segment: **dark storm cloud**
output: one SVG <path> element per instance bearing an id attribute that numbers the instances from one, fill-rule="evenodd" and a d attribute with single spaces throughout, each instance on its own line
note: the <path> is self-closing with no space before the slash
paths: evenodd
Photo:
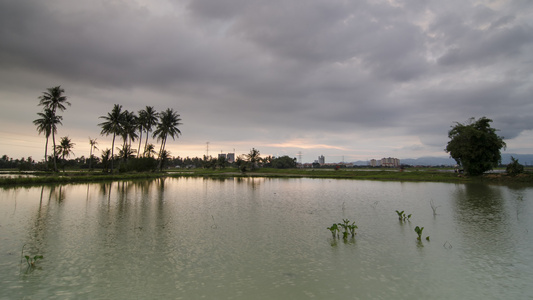
<path id="1" fill-rule="evenodd" d="M 299 1 L 198 0 L 190 1 L 95 1 L 79 3 L 70 1 L 0 0 L 0 78 L 5 88 L 42 77 L 42 89 L 57 81 L 75 85 L 80 97 L 104 105 L 92 108 L 97 117 L 116 102 L 138 109 L 148 102 L 160 108 L 177 105 L 190 117 L 187 130 L 196 135 L 216 130 L 218 138 L 246 140 L 259 136 L 272 140 L 315 135 L 321 137 L 317 144 L 338 143 L 345 137 L 345 148 L 353 148 L 353 141 L 362 136 L 374 136 L 379 143 L 402 136 L 420 140 L 422 145 L 390 145 L 398 149 L 443 149 L 447 131 L 454 121 L 463 122 L 470 117 L 487 116 L 500 126 L 508 139 L 533 128 L 530 99 L 533 88 L 533 54 L 532 6 L 526 1 L 402 1 L 398 0 L 368 1 L 321 0 Z"/>

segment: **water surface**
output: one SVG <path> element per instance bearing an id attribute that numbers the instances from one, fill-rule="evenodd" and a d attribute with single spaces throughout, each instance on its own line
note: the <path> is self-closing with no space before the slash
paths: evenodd
<path id="1" fill-rule="evenodd" d="M 516 188 L 475 184 L 411 183 L 317 179 L 227 179 L 171 178 L 146 181 L 49 186 L 0 190 L 0 299 L 82 298 L 93 299 L 385 299 L 521 299 L 533 297 L 533 272 L 532 209 L 533 187 Z M 355 221 L 359 228 L 354 239 L 334 238 L 326 228 L 343 219 Z M 45 256 L 34 269 L 28 268 L 20 254 L 24 245 L 24 254 Z M 395 210 L 403 210 L 412 215 L 410 222 L 399 222 Z M 424 226 L 423 237 L 430 236 L 430 241 L 416 239 L 415 226 Z M 434 216 L 430 202 L 437 208 Z"/>

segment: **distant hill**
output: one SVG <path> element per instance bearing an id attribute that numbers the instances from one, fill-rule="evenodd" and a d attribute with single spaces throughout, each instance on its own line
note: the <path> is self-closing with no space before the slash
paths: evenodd
<path id="1" fill-rule="evenodd" d="M 443 165 L 448 166 L 453 166 L 457 163 L 452 158 L 448 157 L 421 157 L 419 158 L 412 158 L 400 159 L 401 164 L 411 165 L 426 166 L 439 166 Z M 527 166 L 533 166 L 533 154 L 522 154 L 502 153 L 502 164 L 506 165 L 511 162 L 511 156 L 518 160 L 522 165 Z M 355 165 L 364 166 L 368 165 L 368 161 L 357 161 L 352 163 Z"/>

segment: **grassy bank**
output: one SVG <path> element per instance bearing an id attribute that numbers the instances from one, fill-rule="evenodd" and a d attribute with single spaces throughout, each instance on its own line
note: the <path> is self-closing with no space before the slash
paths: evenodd
<path id="1" fill-rule="evenodd" d="M 24 185 L 59 184 L 67 183 L 113 181 L 141 179 L 150 179 L 164 177 L 197 177 L 218 178 L 241 177 L 302 178 L 300 177 L 315 178 L 391 181 L 427 182 L 445 182 L 456 183 L 481 182 L 495 184 L 533 184 L 533 172 L 528 172 L 515 176 L 509 176 L 503 173 L 489 174 L 476 177 L 471 177 L 445 170 L 431 169 L 407 169 L 402 171 L 395 169 L 342 169 L 338 170 L 328 169 L 276 169 L 264 168 L 243 173 L 236 169 L 228 168 L 219 170 L 203 169 L 184 170 L 174 169 L 159 173 L 135 173 L 109 174 L 94 172 L 41 173 L 32 173 L 32 175 L 11 173 L 11 178 L 0 178 L 0 186 Z"/>
<path id="2" fill-rule="evenodd" d="M 112 174 L 89 172 L 77 172 L 55 173 L 46 173 L 9 173 L 11 177 L 0 178 L 0 186 L 27 185 L 58 184 L 93 182 L 118 181 L 121 180 L 150 179 L 168 176 L 164 173 L 144 173 L 116 174 Z"/>
<path id="3" fill-rule="evenodd" d="M 496 183 L 505 184 L 510 183 L 533 184 L 533 172 L 528 172 L 515 176 L 509 176 L 503 173 L 491 174 L 486 174 L 482 176 L 471 177 L 455 173 L 451 170 L 429 169 L 407 169 L 402 171 L 395 169 L 342 169 L 338 170 L 328 169 L 275 169 L 263 168 L 253 171 L 242 173 L 235 169 L 211 170 L 199 169 L 191 171 L 171 171 L 170 174 L 185 176 L 224 177 L 294 177 L 320 178 L 366 180 L 391 181 L 432 182 L 447 182 L 456 183 L 477 182 Z"/>

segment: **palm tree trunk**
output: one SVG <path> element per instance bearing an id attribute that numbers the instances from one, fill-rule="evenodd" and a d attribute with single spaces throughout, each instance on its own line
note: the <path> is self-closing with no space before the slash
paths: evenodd
<path id="1" fill-rule="evenodd" d="M 140 149 L 142 141 L 142 133 L 143 131 L 141 127 L 139 139 L 139 143 L 137 157 L 138 159 L 140 154 Z"/>
<path id="2" fill-rule="evenodd" d="M 163 155 L 166 142 L 166 136 L 164 136 L 162 140 L 162 142 L 159 154 L 160 163 L 159 164 L 159 171 L 162 171 L 163 159 Z"/>
<path id="3" fill-rule="evenodd" d="M 115 136 L 115 132 L 113 135 L 112 145 L 111 160 L 111 173 L 113 173 L 114 167 L 114 148 Z"/>
<path id="4" fill-rule="evenodd" d="M 56 154 L 56 150 L 55 135 L 55 134 L 53 130 L 52 129 L 53 143 L 53 156 L 54 160 L 53 158 L 54 164 L 54 172 L 55 172 L 59 171 L 57 169 Z"/>
<path id="5" fill-rule="evenodd" d="M 147 144 L 149 136 L 149 130 L 147 130 L 147 133 L 145 143 L 143 154 L 144 155 L 147 149 Z"/>
<path id="6" fill-rule="evenodd" d="M 89 170 L 92 170 L 92 155 L 93 147 L 91 144 L 90 153 L 89 166 Z"/>
<path id="7" fill-rule="evenodd" d="M 158 154 L 158 157 L 161 158 L 161 153 L 162 155 L 163 148 L 165 137 L 162 137 L 161 143 L 160 150 Z"/>
<path id="8" fill-rule="evenodd" d="M 48 143 L 49 137 L 48 135 L 46 140 L 45 147 L 45 166 L 46 170 L 48 170 L 47 155 Z"/>
<path id="9" fill-rule="evenodd" d="M 63 173 L 65 173 L 65 167 L 66 163 L 64 157 L 65 157 L 65 153 L 63 152 L 62 158 L 63 166 L 62 165 L 63 169 Z"/>

